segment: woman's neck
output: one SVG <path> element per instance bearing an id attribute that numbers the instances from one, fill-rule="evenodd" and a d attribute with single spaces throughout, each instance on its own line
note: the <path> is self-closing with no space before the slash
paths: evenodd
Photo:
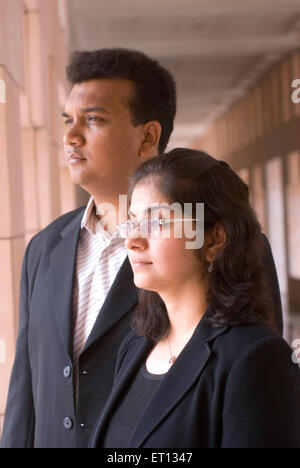
<path id="1" fill-rule="evenodd" d="M 207 308 L 206 293 L 207 288 L 204 281 L 200 285 L 199 280 L 194 285 L 190 284 L 181 285 L 173 288 L 173 291 L 169 291 L 159 292 L 160 296 L 164 300 L 167 310 L 170 323 L 170 329 L 169 334 L 158 342 L 152 350 L 147 359 L 147 369 L 153 373 L 162 374 L 167 372 L 190 340 L 199 322 L 203 316 Z"/>
<path id="2" fill-rule="evenodd" d="M 173 339 L 179 341 L 192 334 L 207 309 L 208 305 L 206 297 L 208 285 L 207 284 L 207 280 L 200 280 L 187 284 L 179 288 L 175 288 L 172 290 L 163 292 L 161 296 L 165 303 L 170 323 L 170 331 L 168 337 L 170 341 Z"/>

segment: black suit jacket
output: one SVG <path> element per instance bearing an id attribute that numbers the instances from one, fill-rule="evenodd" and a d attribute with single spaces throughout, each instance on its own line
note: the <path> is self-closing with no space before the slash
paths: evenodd
<path id="1" fill-rule="evenodd" d="M 141 416 L 126 448 L 251 448 L 300 447 L 300 375 L 298 365 L 291 363 L 292 350 L 282 338 L 270 329 L 258 324 L 246 326 L 214 328 L 210 326 L 206 320 L 202 318 L 193 336 L 162 381 Z M 120 402 L 138 368 L 145 360 L 154 343 L 131 332 L 120 347 L 116 371 L 115 383 L 106 405 L 96 424 L 90 443 L 91 448 L 101 447 L 101 441 L 111 414 Z"/>
<path id="2" fill-rule="evenodd" d="M 133 274 L 127 258 L 123 264 L 100 312 L 94 327 L 81 355 L 79 363 L 79 390 L 78 409 L 76 415 L 73 395 L 72 364 L 72 293 L 77 247 L 84 206 L 59 218 L 32 239 L 27 248 L 23 264 L 20 295 L 20 318 L 16 354 L 9 390 L 1 447 L 86 447 L 97 416 L 108 396 L 113 383 L 113 377 L 117 354 L 120 344 L 130 329 L 129 320 L 130 312 L 137 303 L 138 293 L 133 281 Z M 266 239 L 265 256 L 276 304 L 276 314 L 278 325 L 282 329 L 281 304 L 276 273 L 270 248 Z"/>
<path id="3" fill-rule="evenodd" d="M 129 311 L 136 305 L 138 297 L 128 257 L 124 262 L 106 299 L 98 318 L 81 355 L 79 363 L 79 389 L 78 410 L 76 415 L 73 395 L 72 350 L 72 292 L 77 246 L 84 207 L 60 218 L 31 240 L 26 252 L 22 272 L 20 307 L 20 323 L 15 362 L 11 378 L 1 447 L 86 447 L 98 413 L 108 396 L 112 386 L 117 354 L 120 344 L 129 331 Z"/>

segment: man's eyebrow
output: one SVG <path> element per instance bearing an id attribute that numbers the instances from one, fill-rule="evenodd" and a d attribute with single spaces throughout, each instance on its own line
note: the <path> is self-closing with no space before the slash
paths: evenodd
<path id="1" fill-rule="evenodd" d="M 84 113 L 99 111 L 102 112 L 109 114 L 109 113 L 105 108 L 98 106 L 92 106 L 88 107 L 80 110 Z"/>
<path id="2" fill-rule="evenodd" d="M 96 112 L 103 112 L 107 114 L 109 114 L 109 113 L 105 108 L 98 106 L 92 106 L 85 108 L 81 109 L 82 114 L 83 113 Z M 63 117 L 67 118 L 71 116 L 68 113 L 64 112 L 62 113 L 62 117 Z"/>

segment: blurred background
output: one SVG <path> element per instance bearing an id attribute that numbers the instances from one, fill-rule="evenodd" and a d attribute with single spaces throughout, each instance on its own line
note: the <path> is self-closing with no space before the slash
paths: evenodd
<path id="1" fill-rule="evenodd" d="M 0 0 L 0 198 L 1 202 L 0 239 L 0 433 L 9 378 L 14 356 L 17 331 L 20 271 L 25 247 L 31 237 L 60 215 L 87 202 L 87 194 L 70 182 L 62 148 L 63 131 L 61 117 L 69 90 L 65 77 L 65 68 L 72 51 L 121 46 L 140 50 L 156 59 L 173 73 L 177 83 L 178 109 L 174 131 L 168 149 L 178 146 L 199 148 L 229 162 L 249 185 L 253 205 L 272 247 L 278 274 L 284 312 L 284 336 L 290 344 L 300 335 L 300 104 L 292 101 L 293 82 L 300 78 L 300 0 Z"/>

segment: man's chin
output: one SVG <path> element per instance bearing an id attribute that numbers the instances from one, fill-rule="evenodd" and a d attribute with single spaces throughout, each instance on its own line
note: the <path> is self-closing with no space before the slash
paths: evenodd
<path id="1" fill-rule="evenodd" d="M 71 180 L 74 184 L 82 186 L 88 185 L 90 177 L 84 172 L 80 170 L 74 169 L 76 168 L 70 168 L 69 166 L 69 172 Z"/>

